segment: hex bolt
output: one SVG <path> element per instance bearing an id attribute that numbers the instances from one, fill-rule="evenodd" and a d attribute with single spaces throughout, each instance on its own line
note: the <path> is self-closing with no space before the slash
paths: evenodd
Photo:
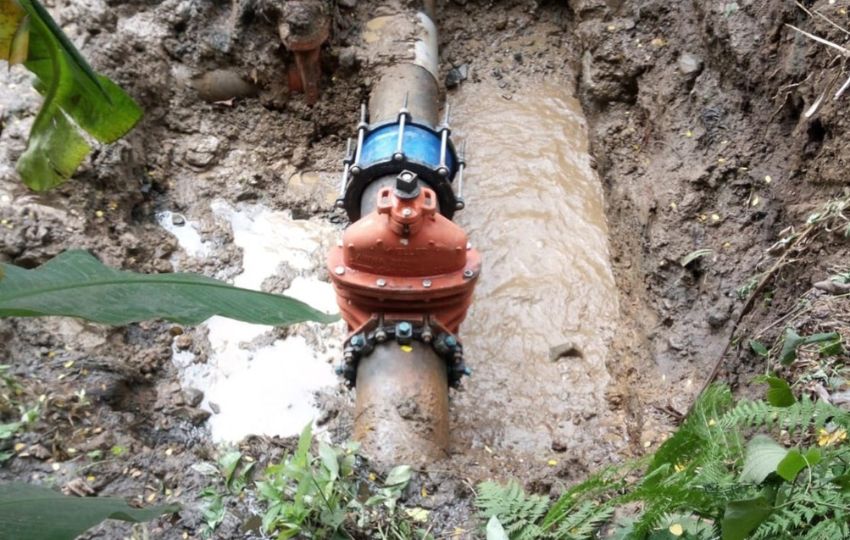
<path id="1" fill-rule="evenodd" d="M 475 272 L 473 270 L 469 269 L 467 271 L 466 269 L 463 273 L 464 278 L 472 278 L 475 274 Z"/>
<path id="2" fill-rule="evenodd" d="M 375 340 L 381 343 L 385 342 L 387 338 L 387 335 L 385 331 L 381 329 L 380 329 L 375 332 Z"/>
<path id="3" fill-rule="evenodd" d="M 343 275 L 345 272 L 345 268 L 342 266 L 339 266 L 335 267 L 334 271 L 336 275 Z"/>
<path id="4" fill-rule="evenodd" d="M 450 335 L 448 335 L 444 338 L 444 342 L 446 346 L 450 348 L 454 348 L 457 344 L 457 340 L 454 336 Z"/>
<path id="5" fill-rule="evenodd" d="M 430 288 L 432 284 L 432 281 L 427 279 L 426 279 L 422 281 L 422 286 L 425 288 Z"/>
<path id="6" fill-rule="evenodd" d="M 376 280 L 376 283 L 378 287 L 385 287 L 387 284 L 386 280 L 382 278 L 380 278 Z"/>
<path id="7" fill-rule="evenodd" d="M 402 211 L 402 216 L 405 217 L 409 217 L 412 215 L 413 211 L 409 208 L 404 208 Z"/>
<path id="8" fill-rule="evenodd" d="M 409 182 L 409 181 L 413 179 L 413 174 L 405 171 L 401 174 L 401 178 L 404 180 Z"/>

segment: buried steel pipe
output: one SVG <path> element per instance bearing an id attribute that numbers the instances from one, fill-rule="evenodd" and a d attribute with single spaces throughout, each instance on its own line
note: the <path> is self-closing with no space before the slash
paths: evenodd
<path id="1" fill-rule="evenodd" d="M 462 179 L 464 164 L 453 145 L 448 112 L 440 120 L 437 75 L 437 31 L 427 13 L 401 13 L 370 20 L 365 38 L 370 56 L 381 68 L 367 107 L 362 106 L 356 134 L 347 146 L 337 207 L 344 209 L 352 223 L 328 256 L 328 267 L 342 314 L 350 333 L 344 345 L 344 358 L 337 370 L 356 391 L 355 437 L 377 464 L 423 463 L 446 457 L 449 441 L 448 394 L 468 372 L 458 331 L 470 305 L 482 262 L 462 229 L 450 220 L 465 204 L 452 185 L 456 176 Z"/>
<path id="2" fill-rule="evenodd" d="M 395 463 L 414 464 L 433 461 L 446 457 L 449 440 L 448 401 L 448 381 L 445 363 L 428 344 L 418 343 L 403 345 L 394 342 L 381 344 L 369 355 L 361 359 L 356 378 L 355 439 L 362 441 L 372 455 L 390 456 Z"/>

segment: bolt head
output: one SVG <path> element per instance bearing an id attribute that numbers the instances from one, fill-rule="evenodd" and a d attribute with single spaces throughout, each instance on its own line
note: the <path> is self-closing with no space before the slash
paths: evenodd
<path id="1" fill-rule="evenodd" d="M 345 272 L 345 268 L 342 266 L 337 266 L 336 268 L 335 266 L 334 273 L 337 275 L 343 275 Z"/>
<path id="2" fill-rule="evenodd" d="M 466 246 L 466 250 L 469 251 L 472 249 L 472 245 L 471 242 L 467 242 Z"/>
<path id="3" fill-rule="evenodd" d="M 427 279 L 422 281 L 422 286 L 425 288 L 430 288 L 432 285 L 432 281 Z"/>
<path id="4" fill-rule="evenodd" d="M 402 211 L 402 216 L 405 217 L 409 217 L 412 215 L 413 211 L 409 208 L 404 208 Z"/>
<path id="5" fill-rule="evenodd" d="M 463 271 L 463 276 L 466 278 L 470 278 L 474 276 L 475 274 L 476 273 L 472 270 L 468 270 L 470 269 Z"/>
<path id="6" fill-rule="evenodd" d="M 376 280 L 376 283 L 378 287 L 385 287 L 387 283 L 385 279 L 380 278 Z"/>

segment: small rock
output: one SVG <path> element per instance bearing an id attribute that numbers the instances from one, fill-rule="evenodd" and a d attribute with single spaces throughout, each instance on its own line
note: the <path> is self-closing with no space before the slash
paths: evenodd
<path id="1" fill-rule="evenodd" d="M 678 63 L 678 68 L 684 75 L 695 76 L 702 70 L 703 63 L 701 59 L 689 53 L 684 53 L 679 56 Z"/>
<path id="2" fill-rule="evenodd" d="M 496 21 L 495 26 L 494 24 L 496 30 L 501 31 L 506 29 L 508 23 L 508 19 L 507 17 L 503 15 Z"/>
<path id="3" fill-rule="evenodd" d="M 208 102 L 221 102 L 236 98 L 256 97 L 260 90 L 254 85 L 246 81 L 237 73 L 226 70 L 215 70 L 192 77 L 187 84 L 196 91 L 201 99 Z"/>
<path id="4" fill-rule="evenodd" d="M 187 334 L 180 334 L 175 340 L 175 346 L 180 350 L 186 350 L 190 348 L 193 344 L 193 340 L 191 336 Z"/>
<path id="5" fill-rule="evenodd" d="M 555 452 L 561 453 L 566 451 L 567 450 L 567 446 L 563 441 L 555 440 L 551 443 L 551 449 Z"/>
<path id="6" fill-rule="evenodd" d="M 204 392 L 196 388 L 188 387 L 183 392 L 183 396 L 185 401 L 189 406 L 194 407 L 198 407 L 203 400 L 204 396 Z"/>
<path id="7" fill-rule="evenodd" d="M 213 402 L 209 402 L 209 406 L 213 413 L 215 414 L 219 414 L 220 412 L 220 406 L 217 404 Z"/>
<path id="8" fill-rule="evenodd" d="M 193 407 L 180 407 L 174 411 L 175 416 L 189 421 L 194 425 L 199 425 L 207 420 L 212 414 L 208 411 Z"/>
<path id="9" fill-rule="evenodd" d="M 447 88 L 456 88 L 460 83 L 468 78 L 468 74 L 469 68 L 468 64 L 461 64 L 463 65 L 451 69 L 446 76 L 445 84 Z"/>
<path id="10" fill-rule="evenodd" d="M 356 68 L 358 63 L 355 49 L 352 47 L 344 47 L 339 52 L 339 64 L 341 69 L 347 72 L 351 72 Z"/>
<path id="11" fill-rule="evenodd" d="M 172 214 L 172 224 L 176 226 L 182 226 L 184 225 L 186 220 L 184 216 L 180 214 Z"/>
<path id="12" fill-rule="evenodd" d="M 197 138 L 186 152 L 186 160 L 189 164 L 199 168 L 205 168 L 213 164 L 220 146 L 220 141 L 217 137 L 211 136 Z"/>

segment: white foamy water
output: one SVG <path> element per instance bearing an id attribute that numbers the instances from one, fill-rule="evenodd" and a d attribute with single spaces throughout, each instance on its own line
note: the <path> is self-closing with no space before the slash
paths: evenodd
<path id="1" fill-rule="evenodd" d="M 290 328 L 285 338 L 279 338 L 272 327 L 215 317 L 204 323 L 212 351 L 205 363 L 196 363 L 192 353 L 175 351 L 174 362 L 180 368 L 182 386 L 199 388 L 205 395 L 202 407 L 215 412 L 208 421 L 214 441 L 236 442 L 248 435 L 294 435 L 319 415 L 314 398 L 316 391 L 339 384 L 331 363 L 340 356 L 344 332 L 342 323 L 326 326 L 313 323 L 298 324 Z M 317 278 L 328 244 L 335 240 L 336 230 L 323 220 L 294 220 L 289 212 L 272 211 L 260 205 L 245 206 L 237 209 L 222 201 L 214 201 L 211 206 L 215 216 L 231 224 L 235 244 L 243 250 L 243 271 L 234 280 L 234 285 L 258 290 L 267 278 L 278 275 L 282 267 L 295 276 L 284 293 L 327 312 L 337 312 L 332 285 Z M 182 247 L 186 235 L 177 237 Z M 190 242 L 187 250 L 192 249 L 196 245 Z"/>

